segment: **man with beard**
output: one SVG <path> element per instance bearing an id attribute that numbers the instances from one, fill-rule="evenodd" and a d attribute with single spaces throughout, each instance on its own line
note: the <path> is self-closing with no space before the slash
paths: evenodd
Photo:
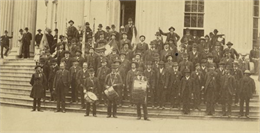
<path id="1" fill-rule="evenodd" d="M 77 78 L 77 86 L 78 84 L 77 88 L 77 92 L 78 91 L 80 92 L 81 104 L 81 109 L 84 109 L 85 107 L 84 91 L 84 84 L 89 76 L 90 75 L 88 69 L 88 63 L 86 62 L 83 63 L 83 68 L 80 70 L 78 72 L 76 76 Z"/>
<path id="2" fill-rule="evenodd" d="M 194 95 L 193 92 L 194 82 L 190 75 L 190 71 L 189 69 L 185 69 L 184 71 L 185 75 L 182 79 L 181 82 L 179 95 L 181 96 L 183 105 L 183 113 L 185 114 L 189 114 L 190 112 L 191 100 Z"/>

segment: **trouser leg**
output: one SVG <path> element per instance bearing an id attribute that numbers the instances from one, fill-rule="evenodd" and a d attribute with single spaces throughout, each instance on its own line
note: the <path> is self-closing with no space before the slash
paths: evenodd
<path id="1" fill-rule="evenodd" d="M 228 104 L 227 102 L 228 108 L 228 115 L 231 115 L 232 103 L 232 95 L 229 95 L 228 100 Z"/>
<path id="2" fill-rule="evenodd" d="M 245 100 L 246 104 L 246 115 L 249 115 L 249 106 L 250 98 L 246 98 Z"/>
<path id="3" fill-rule="evenodd" d="M 107 113 L 108 116 L 111 116 L 111 110 L 112 102 L 109 98 L 108 100 Z"/>
<path id="4" fill-rule="evenodd" d="M 79 87 L 80 91 L 81 105 L 82 108 L 85 108 L 85 103 L 84 94 L 83 87 Z"/>
<path id="5" fill-rule="evenodd" d="M 117 112 L 117 100 L 114 99 L 113 102 L 113 116 L 116 116 Z"/>
<path id="6" fill-rule="evenodd" d="M 135 104 L 137 105 L 137 117 L 141 117 L 141 112 L 140 103 Z"/>
<path id="7" fill-rule="evenodd" d="M 4 56 L 5 55 L 6 57 L 9 50 L 9 46 L 5 46 L 5 50 L 6 49 Z"/>
<path id="8" fill-rule="evenodd" d="M 36 98 L 34 98 L 33 101 L 33 110 L 36 110 Z"/>
<path id="9" fill-rule="evenodd" d="M 41 109 L 41 98 L 38 98 L 37 101 L 38 106 L 37 110 L 40 111 Z"/>
<path id="10" fill-rule="evenodd" d="M 240 115 L 243 116 L 244 114 L 244 104 L 245 100 L 242 96 L 240 99 Z"/>
<path id="11" fill-rule="evenodd" d="M 90 103 L 88 102 L 86 102 L 86 115 L 89 115 L 90 109 Z"/>
<path id="12" fill-rule="evenodd" d="M 148 117 L 147 104 L 146 103 L 142 104 L 143 107 L 144 119 L 147 119 Z"/>
<path id="13" fill-rule="evenodd" d="M 62 102 L 62 110 L 65 111 L 65 99 L 63 99 Z"/>
<path id="14" fill-rule="evenodd" d="M 96 115 L 96 103 L 95 101 L 92 105 L 93 111 L 93 115 Z"/>

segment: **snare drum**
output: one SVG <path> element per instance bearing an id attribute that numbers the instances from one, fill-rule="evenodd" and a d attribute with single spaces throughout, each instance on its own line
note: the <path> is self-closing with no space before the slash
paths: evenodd
<path id="1" fill-rule="evenodd" d="M 105 95 L 109 98 L 107 99 L 111 99 L 110 100 L 114 98 L 118 98 L 119 96 L 117 92 L 116 92 L 112 86 L 110 87 L 104 91 Z"/>
<path id="2" fill-rule="evenodd" d="M 88 91 L 87 93 L 86 91 L 85 97 L 86 101 L 90 103 L 93 103 L 98 100 L 97 96 L 92 92 Z"/>
<path id="3" fill-rule="evenodd" d="M 147 85 L 147 81 L 145 81 L 135 80 L 133 85 L 132 96 L 132 102 L 135 103 L 142 103 L 146 102 L 147 92 L 146 94 Z"/>

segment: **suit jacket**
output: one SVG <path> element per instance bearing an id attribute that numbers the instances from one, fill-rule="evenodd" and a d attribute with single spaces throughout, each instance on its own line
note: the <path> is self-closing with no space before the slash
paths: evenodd
<path id="1" fill-rule="evenodd" d="M 70 72 L 68 70 L 64 69 L 65 70 L 58 70 L 55 75 L 53 86 L 54 88 L 63 90 L 64 89 L 68 89 L 70 86 L 71 79 L 70 78 Z M 66 88 L 59 88 L 61 84 Z"/>
<path id="2" fill-rule="evenodd" d="M 85 71 L 82 69 L 78 71 L 76 76 L 77 84 L 79 85 L 83 85 L 85 81 L 89 76 L 88 70 L 85 70 Z"/>
<path id="3" fill-rule="evenodd" d="M 70 76 L 72 81 L 77 79 L 77 75 L 78 73 L 82 68 L 80 66 L 74 67 L 73 65 L 70 69 Z"/>
<path id="4" fill-rule="evenodd" d="M 128 88 L 132 88 L 133 80 L 136 75 L 137 71 L 135 70 L 136 71 L 130 70 L 127 72 L 126 81 L 126 87 Z"/>
<path id="5" fill-rule="evenodd" d="M 149 61 L 153 62 L 156 56 L 157 58 L 159 55 L 158 50 L 154 49 L 156 50 L 152 50 L 150 49 L 146 51 L 143 55 L 143 60 L 145 64 Z"/>
<path id="6" fill-rule="evenodd" d="M 132 25 L 131 27 L 128 25 L 125 26 L 125 31 L 127 34 L 127 38 L 131 41 L 132 41 L 133 33 L 134 31 L 135 33 L 135 37 L 137 34 L 137 30 L 135 26 L 133 27 Z"/>
<path id="7" fill-rule="evenodd" d="M 155 89 L 155 83 L 156 85 L 155 80 L 156 74 L 154 70 L 151 69 L 149 72 L 146 68 L 146 70 L 144 70 L 144 75 L 148 80 L 148 82 L 149 86 L 150 84 L 149 89 Z"/>
<path id="8" fill-rule="evenodd" d="M 119 42 L 119 50 L 121 50 L 122 49 L 124 44 L 127 43 L 129 48 L 129 49 L 133 49 L 132 48 L 130 43 L 132 42 L 128 39 L 124 40 L 125 39 L 121 39 Z"/>
<path id="9" fill-rule="evenodd" d="M 30 45 L 30 41 L 32 40 L 32 35 L 29 31 L 28 33 L 24 33 L 23 40 L 23 44 Z"/>
<path id="10" fill-rule="evenodd" d="M 180 93 L 183 99 L 191 98 L 191 94 L 193 93 L 193 87 L 194 85 L 193 80 L 190 76 L 188 79 L 185 77 L 183 77 L 181 81 L 180 89 Z M 184 97 L 187 96 L 189 97 Z"/>
<path id="11" fill-rule="evenodd" d="M 70 69 L 72 65 L 72 58 L 70 56 L 69 58 L 63 57 L 61 60 L 61 62 L 65 62 L 65 68 L 66 70 L 70 70 Z"/>
<path id="12" fill-rule="evenodd" d="M 155 47 L 158 51 L 159 53 L 162 49 L 163 51 L 163 45 L 164 47 L 163 42 L 163 40 L 161 39 L 156 39 L 152 41 L 155 43 Z"/>
<path id="13" fill-rule="evenodd" d="M 235 55 L 237 59 L 239 58 L 239 54 L 237 52 L 234 48 L 229 48 L 231 49 L 227 48 L 225 49 L 224 50 L 224 54 L 228 52 L 231 52 L 231 58 L 235 59 Z"/>
<path id="14" fill-rule="evenodd" d="M 39 45 L 43 36 L 43 34 L 37 34 L 35 37 L 36 44 Z"/>
<path id="15" fill-rule="evenodd" d="M 202 86 L 204 86 L 205 85 L 205 81 L 203 73 L 201 71 L 195 72 L 197 71 L 193 71 L 191 74 L 191 78 L 192 78 L 194 82 L 193 86 L 194 84 L 193 89 L 194 94 L 195 92 L 200 93 L 201 92 Z"/>
<path id="16" fill-rule="evenodd" d="M 255 81 L 250 77 L 245 76 L 244 75 L 240 81 L 240 86 L 239 91 L 238 93 L 240 97 L 251 98 L 256 91 Z"/>
<path id="17" fill-rule="evenodd" d="M 233 95 L 235 92 L 235 78 L 231 75 L 227 75 L 227 74 L 221 77 L 222 78 L 224 79 L 222 81 L 221 79 L 223 86 L 222 84 L 221 91 L 221 95 L 225 95 L 226 93 L 224 92 L 228 91 L 228 94 Z"/>
<path id="18" fill-rule="evenodd" d="M 144 54 L 149 48 L 148 44 L 144 42 L 145 43 L 137 43 L 135 51 L 137 53 L 141 53 L 143 56 L 143 52 Z"/>
<path id="19" fill-rule="evenodd" d="M 106 32 L 103 30 L 98 30 L 94 36 L 95 40 L 96 43 L 100 38 L 100 35 L 103 34 L 104 34 L 104 38 L 106 38 Z"/>
<path id="20" fill-rule="evenodd" d="M 1 36 L 1 41 L 2 39 L 1 43 L 3 43 L 1 45 L 5 46 L 9 46 L 9 39 L 13 38 L 11 37 L 13 36 L 7 36 L 3 35 L 5 36 Z"/>
<path id="21" fill-rule="evenodd" d="M 170 39 L 172 39 L 175 45 L 176 47 L 177 45 L 178 40 L 179 42 L 180 37 L 177 33 L 173 33 L 167 32 L 169 33 L 163 33 L 160 29 L 160 33 L 163 35 L 168 37 L 166 39 L 167 43 Z"/>
<path id="22" fill-rule="evenodd" d="M 168 81 L 169 78 L 168 73 L 164 67 L 161 72 L 159 67 L 159 71 L 158 69 L 156 76 L 157 76 L 156 80 L 157 78 L 157 89 L 161 90 L 165 90 L 165 87 L 167 90 L 168 84 L 169 79 Z"/>
<path id="23" fill-rule="evenodd" d="M 249 56 L 250 62 L 253 62 L 253 58 L 255 58 L 259 59 L 260 53 L 259 54 L 259 49 L 255 50 L 251 50 Z"/>
<path id="24" fill-rule="evenodd" d="M 94 93 L 97 94 L 99 89 L 100 89 L 100 85 L 98 79 L 95 77 L 92 78 L 88 77 L 84 82 L 83 86 L 85 87 L 83 88 L 87 90 L 85 91 L 89 91 Z"/>
<path id="25" fill-rule="evenodd" d="M 214 71 L 210 71 L 206 73 L 205 80 L 205 93 L 207 93 L 209 91 L 213 91 L 213 92 L 217 91 L 217 87 L 219 86 L 217 81 L 219 81 L 218 76 L 218 74 Z"/>
<path id="26" fill-rule="evenodd" d="M 123 86 L 122 76 L 121 78 L 120 74 L 116 73 L 115 74 L 111 73 L 107 75 L 105 81 L 105 86 L 108 86 L 106 87 L 110 86 L 109 87 L 114 85 L 115 83 L 116 85 L 116 86 L 120 88 L 121 87 Z"/>
<path id="27" fill-rule="evenodd" d="M 97 71 L 97 77 L 99 80 L 101 84 L 102 82 L 102 85 L 105 81 L 106 76 L 111 72 L 109 68 L 106 66 L 102 67 L 99 67 Z"/>
<path id="28" fill-rule="evenodd" d="M 167 61 L 166 57 L 169 55 L 173 55 L 171 56 L 176 57 L 173 51 L 169 49 L 167 51 L 165 50 L 161 50 L 160 56 L 160 60 L 164 61 L 165 63 Z M 173 59 L 174 61 L 174 58 Z"/>

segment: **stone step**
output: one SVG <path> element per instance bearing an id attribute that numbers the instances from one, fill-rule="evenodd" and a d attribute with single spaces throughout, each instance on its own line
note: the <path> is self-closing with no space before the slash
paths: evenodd
<path id="1" fill-rule="evenodd" d="M 27 63 L 19 62 L 21 63 L 13 62 L 5 62 L 4 65 L 7 66 L 28 66 L 33 67 L 37 64 L 35 63 Z"/>
<path id="2" fill-rule="evenodd" d="M 35 72 L 35 69 L 33 68 L 26 68 L 28 69 L 21 68 L 17 68 L 13 67 L 15 68 L 9 67 L 11 68 L 5 68 L 1 67 L 0 73 L 2 71 L 12 71 L 10 72 L 14 71 L 17 72 L 21 71 L 30 72 Z"/>
<path id="3" fill-rule="evenodd" d="M 28 74 L 33 75 L 31 74 L 35 73 L 35 71 L 31 71 L 21 70 L 5 70 L 1 69 L 0 72 L 0 73 L 5 74 L 5 73 L 16 74 Z"/>
<path id="4" fill-rule="evenodd" d="M 21 86 L 31 86 L 29 82 L 27 81 L 23 82 L 25 81 L 14 81 L 16 82 L 8 81 L 2 81 L 1 79 L 1 83 L 0 81 L 1 85 L 7 85 L 18 86 L 16 87 Z"/>
<path id="5" fill-rule="evenodd" d="M 14 77 L 27 78 L 31 78 L 32 76 L 32 74 L 26 74 L 14 73 L 16 74 L 10 73 L 0 73 L 0 77 Z"/>
<path id="6" fill-rule="evenodd" d="M 19 81 L 23 81 L 29 83 L 30 79 L 29 77 L 23 77 L 25 78 L 17 77 L 2 77 L 1 75 L 0 80 L 1 81 L 10 81 L 14 82 Z"/>
<path id="7" fill-rule="evenodd" d="M 0 91 L 0 97 L 7 99 L 11 99 L 24 100 L 31 100 L 33 99 L 29 97 L 29 94 L 24 95 L 22 94 L 18 94 L 10 92 L 4 92 Z M 250 110 L 252 111 L 259 112 L 259 103 L 250 102 Z M 78 104 L 74 103 L 70 103 L 70 97 L 67 97 L 66 99 L 66 103 L 74 107 L 80 108 L 80 101 Z M 123 105 L 123 107 L 129 108 L 130 102 L 124 100 Z M 222 108 L 221 105 L 216 104 L 215 106 L 216 110 L 221 111 Z M 202 110 L 203 111 L 205 111 L 206 108 L 204 104 L 201 104 L 200 107 Z M 231 108 L 235 111 L 236 109 L 237 111 L 239 110 L 239 106 L 234 106 Z M 47 101 L 50 103 L 53 103 L 49 101 L 50 97 L 50 95 L 48 92 L 46 100 Z M 166 108 L 167 109 L 172 109 L 169 103 L 168 105 L 167 103 Z M 149 105 L 148 103 L 148 107 L 152 107 Z M 154 109 L 156 109 L 155 107 Z"/>
<path id="8" fill-rule="evenodd" d="M 191 113 L 187 115 L 182 114 L 180 110 L 179 113 L 175 113 L 178 111 L 173 111 L 169 110 L 165 112 L 163 111 L 154 111 L 156 112 L 151 111 L 148 107 L 149 118 L 167 118 L 186 119 L 206 119 L 204 120 L 213 119 L 217 119 L 224 120 L 222 119 L 231 120 L 246 120 L 248 121 L 257 120 L 259 119 L 259 115 L 254 115 L 252 111 L 250 114 L 250 118 L 238 118 L 238 112 L 232 112 L 232 114 L 231 118 L 225 117 L 224 118 L 220 112 L 216 112 L 213 116 L 208 116 L 203 112 L 198 112 L 200 111 L 195 112 L 191 111 Z M 25 108 L 31 109 L 32 107 L 32 101 L 31 101 L 27 103 L 21 103 L 13 101 L 4 100 L 0 98 L 0 101 L 1 105 L 5 105 L 9 106 Z M 136 117 L 136 110 L 137 109 L 133 108 L 133 111 L 130 111 L 125 109 L 121 109 L 121 107 L 119 107 L 117 113 L 119 117 L 122 116 L 131 116 Z M 85 112 L 85 110 L 83 109 L 76 108 L 70 107 L 66 107 L 66 111 L 69 112 L 82 113 L 83 116 Z M 42 103 L 42 108 L 45 110 L 52 111 L 56 110 L 56 106 L 48 105 L 46 103 Z M 98 105 L 97 110 L 97 115 L 106 115 L 106 107 L 102 107 L 104 108 L 103 110 L 101 106 L 100 108 Z"/>
<path id="9" fill-rule="evenodd" d="M 6 70 L 10 70 L 8 69 L 15 70 L 33 70 L 34 72 L 34 66 L 14 66 L 16 65 L 12 66 L 7 66 L 3 65 L 5 66 L 1 66 L 1 69 Z"/>
<path id="10" fill-rule="evenodd" d="M 32 59 L 34 58 L 31 58 L 27 59 L 9 59 L 8 62 L 25 62 L 34 63 L 36 62 Z"/>

